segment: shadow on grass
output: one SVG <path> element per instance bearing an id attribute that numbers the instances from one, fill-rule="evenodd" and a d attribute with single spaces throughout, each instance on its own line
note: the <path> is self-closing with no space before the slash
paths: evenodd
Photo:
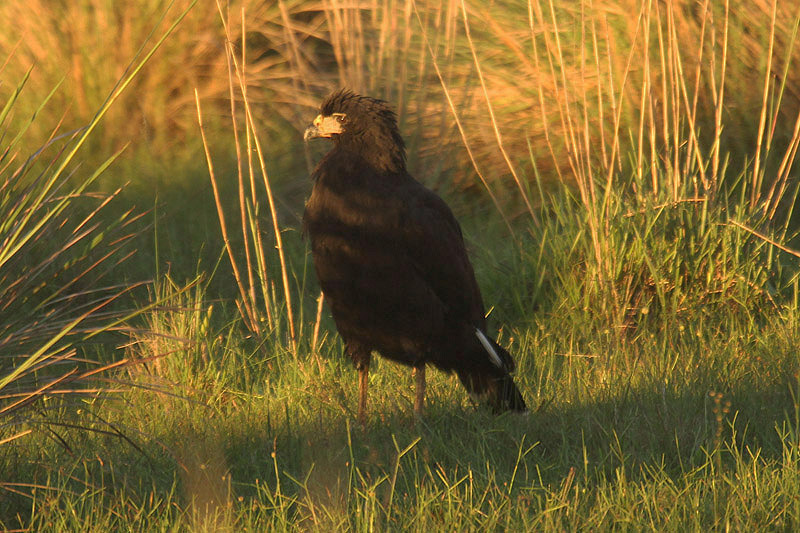
<path id="1" fill-rule="evenodd" d="M 341 376 L 336 384 L 304 384 L 302 392 L 287 402 L 279 391 L 227 398 L 214 409 L 191 401 L 151 393 L 150 401 L 129 404 L 133 411 L 116 413 L 133 426 L 137 421 L 144 432 L 136 440 L 144 455 L 113 436 L 62 432 L 59 438 L 72 444 L 69 449 L 43 441 L 29 447 L 4 448 L 4 465 L 15 465 L 16 471 L 3 473 L 3 478 L 32 484 L 4 491 L 1 517 L 5 528 L 30 523 L 32 485 L 58 487 L 57 492 L 40 489 L 35 497 L 38 510 L 69 505 L 70 498 L 89 493 L 104 495 L 101 505 L 109 509 L 125 501 L 119 513 L 138 516 L 143 512 L 209 517 L 251 507 L 282 515 L 283 524 L 308 518 L 324 509 L 327 516 L 348 515 L 364 499 L 409 510 L 426 498 L 467 490 L 476 492 L 476 507 L 483 505 L 477 495 L 515 498 L 539 490 L 556 490 L 577 479 L 585 489 L 612 481 L 621 469 L 629 481 L 646 482 L 656 470 L 676 479 L 695 469 L 707 467 L 712 455 L 723 469 L 750 454 L 758 454 L 763 462 L 780 461 L 785 444 L 775 428 L 796 424 L 793 393 L 798 381 L 789 375 L 762 389 L 743 385 L 712 396 L 708 390 L 641 388 L 621 397 L 570 405 L 557 398 L 527 415 L 505 414 L 497 417 L 467 404 L 455 377 L 435 377 L 425 417 L 420 422 L 413 416 L 411 382 L 405 391 L 372 389 L 373 406 L 365 432 L 356 425 L 349 409 L 355 400 L 355 374 L 344 361 L 328 361 Z M 147 435 L 148 424 L 159 429 L 157 438 Z"/>

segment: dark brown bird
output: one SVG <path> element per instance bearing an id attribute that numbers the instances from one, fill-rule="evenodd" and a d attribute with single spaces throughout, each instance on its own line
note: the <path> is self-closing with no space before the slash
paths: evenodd
<path id="1" fill-rule="evenodd" d="M 347 351 L 359 373 L 358 421 L 365 422 L 368 371 L 373 350 L 396 362 L 414 367 L 416 378 L 415 411 L 421 415 L 425 392 L 425 364 L 429 364 L 448 372 L 455 371 L 471 396 L 488 404 L 495 412 L 526 410 L 525 403 L 510 374 L 516 365 L 508 352 L 487 336 L 483 303 L 457 220 L 443 200 L 408 174 L 405 163 L 405 146 L 398 129 L 395 113 L 384 101 L 341 90 L 326 97 L 317 116 L 305 132 L 305 140 L 321 137 L 333 140 L 333 147 L 322 159 L 312 174 L 313 188 L 303 216 L 304 231 L 309 237 L 317 277 Z"/>

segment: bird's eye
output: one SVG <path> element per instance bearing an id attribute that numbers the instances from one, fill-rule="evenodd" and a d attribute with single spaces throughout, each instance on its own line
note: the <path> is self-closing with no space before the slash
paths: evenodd
<path id="1" fill-rule="evenodd" d="M 342 113 L 336 113 L 332 116 L 340 123 L 344 123 L 346 115 Z"/>

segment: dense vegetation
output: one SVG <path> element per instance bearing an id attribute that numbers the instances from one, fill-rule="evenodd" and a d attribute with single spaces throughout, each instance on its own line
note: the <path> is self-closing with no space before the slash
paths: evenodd
<path id="1" fill-rule="evenodd" d="M 799 284 L 795 208 L 800 137 L 800 53 L 795 42 L 800 12 L 791 2 L 738 1 L 683 4 L 640 1 L 425 2 L 350 4 L 301 0 L 184 4 L 153 0 L 129 7 L 109 2 L 50 3 L 11 0 L 0 5 L 0 20 L 10 21 L 0 38 L 0 336 L 0 527 L 33 531 L 172 530 L 673 530 L 795 530 L 800 522 Z M 459 216 L 494 327 L 518 360 L 516 379 L 533 412 L 496 417 L 473 406 L 452 376 L 431 372 L 425 419 L 412 417 L 413 385 L 409 370 L 381 360 L 371 377 L 370 423 L 363 433 L 354 423 L 356 378 L 319 296 L 298 221 L 308 189 L 307 171 L 325 147 L 302 147 L 300 135 L 323 94 L 342 84 L 396 103 L 415 176 L 444 195 Z"/>

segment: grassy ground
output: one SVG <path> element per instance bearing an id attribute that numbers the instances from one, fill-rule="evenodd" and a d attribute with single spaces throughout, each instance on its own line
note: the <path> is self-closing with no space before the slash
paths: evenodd
<path id="1" fill-rule="evenodd" d="M 242 530 L 337 529 L 480 530 L 505 528 L 538 530 L 629 528 L 636 529 L 794 529 L 798 520 L 798 434 L 796 349 L 798 338 L 796 308 L 769 313 L 755 323 L 693 313 L 691 324 L 664 331 L 645 331 L 619 342 L 575 330 L 583 326 L 553 315 L 533 314 L 534 325 L 505 324 L 504 340 L 512 344 L 519 363 L 518 380 L 533 410 L 528 416 L 494 416 L 472 407 L 454 377 L 433 373 L 426 417 L 418 422 L 412 416 L 413 389 L 409 371 L 381 361 L 371 375 L 370 422 L 363 433 L 353 422 L 355 375 L 332 335 L 321 343 L 318 359 L 302 348 L 298 357 L 269 342 L 259 346 L 237 335 L 235 327 L 209 325 L 210 306 L 197 297 L 161 314 L 164 323 L 184 324 L 195 343 L 136 370 L 131 379 L 143 387 L 103 402 L 87 401 L 63 417 L 100 415 L 127 437 L 56 427 L 57 440 L 43 435 L 4 448 L 5 479 L 36 485 L 6 486 L 33 496 L 4 495 L 5 526 L 44 531 L 119 529 L 124 530 Z M 84 423 L 101 431 L 109 428 L 97 421 Z"/>
<path id="2" fill-rule="evenodd" d="M 796 16 L 786 5 L 754 3 L 761 20 L 744 33 L 741 3 L 704 3 L 693 14 L 661 3 L 623 2 L 513 4 L 451 3 L 372 6 L 359 16 L 335 2 L 318 7 L 297 0 L 250 12 L 250 34 L 231 16 L 197 5 L 171 35 L 172 10 L 128 69 L 150 27 L 125 8 L 109 14 L 103 2 L 88 2 L 30 20 L 14 1 L 0 7 L 27 34 L 4 68 L 19 81 L 38 49 L 61 53 L 18 86 L 32 99 L 9 100 L 1 112 L 0 221 L 0 528 L 29 531 L 333 531 L 796 530 L 800 525 L 800 319 L 795 227 L 797 125 Z M 297 135 L 325 87 L 346 83 L 396 102 L 416 175 L 443 193 L 461 221 L 494 332 L 518 361 L 517 380 L 531 413 L 496 416 L 472 405 L 454 376 L 430 371 L 426 416 L 414 419 L 411 371 L 378 359 L 370 376 L 369 422 L 364 430 L 354 423 L 356 377 L 324 306 L 319 314 L 318 291 L 298 220 L 308 188 L 308 164 L 319 157 L 319 146 L 304 152 Z M 36 152 L 61 121 L 61 98 L 74 104 L 58 134 L 79 123 L 91 125 Z M 61 63 L 72 65 L 70 81 L 48 99 Z M 132 138 L 135 144 L 104 172 L 104 162 Z M 73 48 L 42 42 L 57 29 Z M 244 43 L 251 47 L 248 73 L 237 60 Z M 102 53 L 110 34 L 119 36 L 115 55 Z M 104 98 L 120 76 L 129 91 Z M 159 62 L 185 55 L 183 71 Z M 3 51 L 13 47 L 13 31 L 0 39 Z"/>

